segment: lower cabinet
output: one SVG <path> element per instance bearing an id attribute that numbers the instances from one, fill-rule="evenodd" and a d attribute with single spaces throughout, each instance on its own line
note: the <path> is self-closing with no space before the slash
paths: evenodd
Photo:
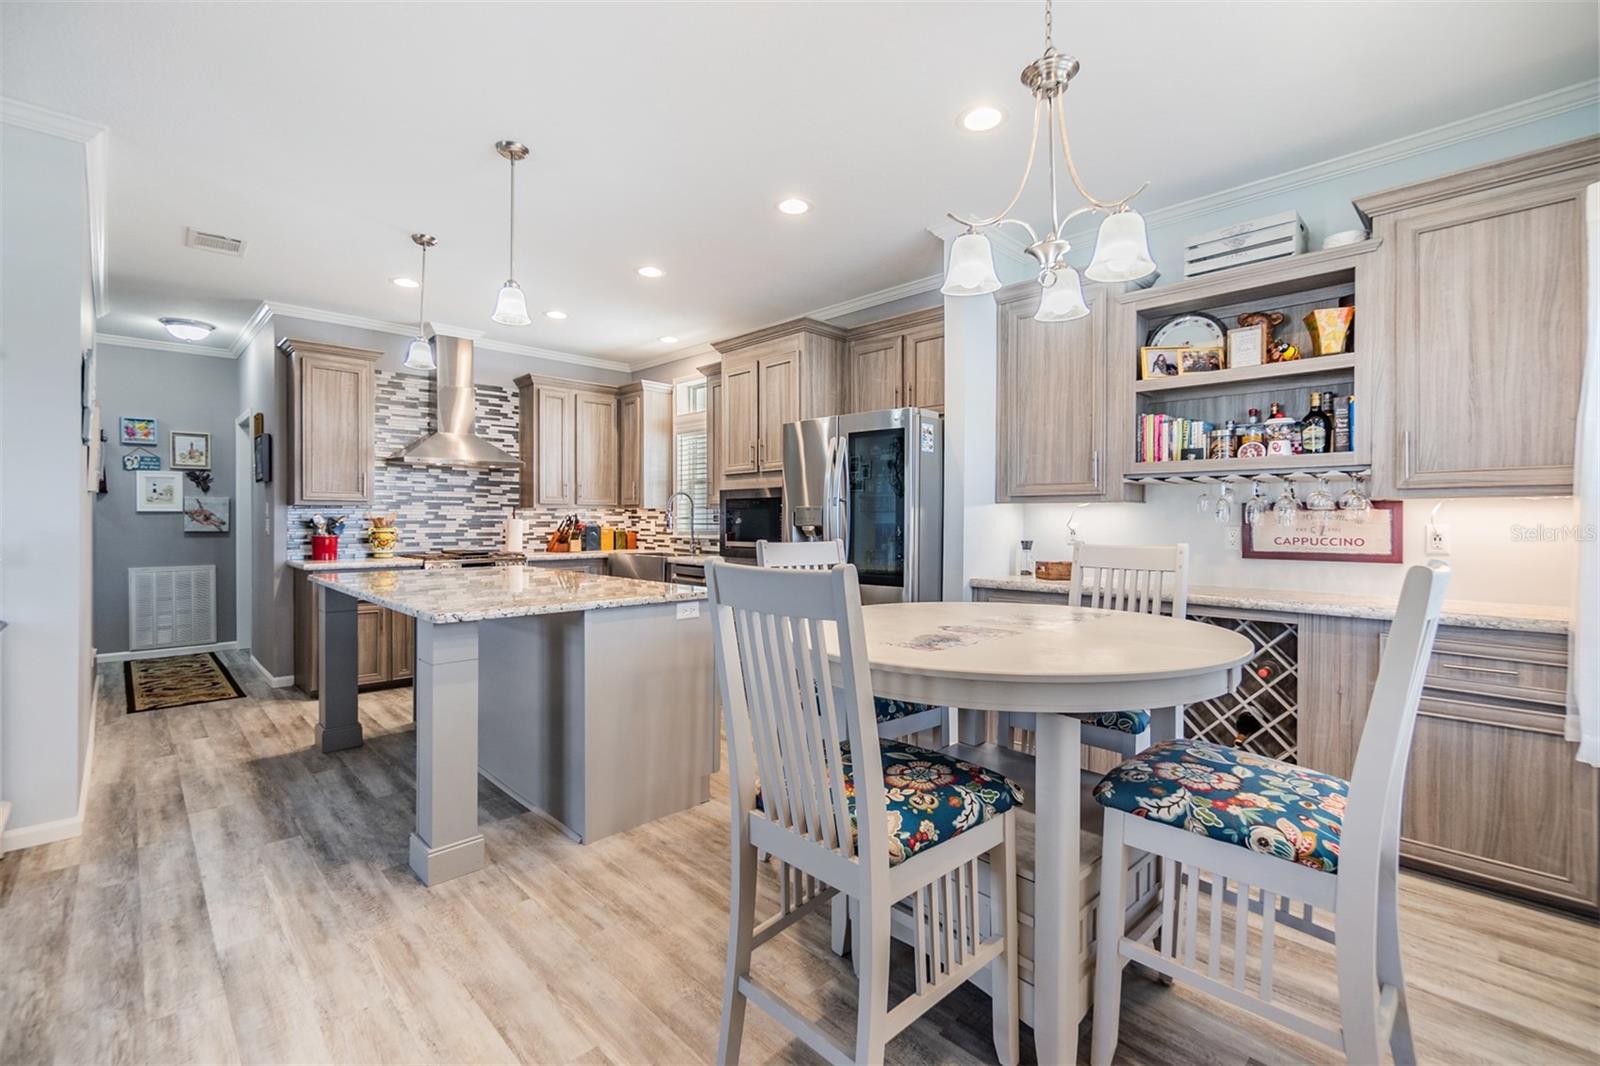
<path id="1" fill-rule="evenodd" d="M 363 688 L 384 686 L 407 682 L 413 677 L 415 656 L 415 619 L 363 601 L 357 607 L 357 684 Z M 316 695 L 320 660 L 319 625 L 316 591 L 305 571 L 296 571 L 294 579 L 294 677 L 296 686 L 309 695 Z"/>

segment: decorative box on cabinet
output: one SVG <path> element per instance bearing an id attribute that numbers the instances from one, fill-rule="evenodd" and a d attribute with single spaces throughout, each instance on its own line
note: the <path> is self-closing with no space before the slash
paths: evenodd
<path id="1" fill-rule="evenodd" d="M 721 448 L 721 487 L 779 484 L 782 476 L 782 425 L 800 419 L 840 413 L 845 405 L 844 332 L 823 323 L 802 319 L 713 344 L 722 355 L 721 395 L 715 425 Z"/>
<path id="2" fill-rule="evenodd" d="M 1584 247 L 1586 187 L 1600 179 L 1600 137 L 1592 137 L 1359 199 L 1354 205 L 1382 242 L 1377 298 L 1363 302 L 1356 319 L 1363 350 L 1371 350 L 1379 362 L 1378 394 L 1361 406 L 1374 420 L 1374 494 L 1381 496 L 1564 494 L 1570 492 L 1589 285 Z"/>
<path id="3" fill-rule="evenodd" d="M 300 505 L 364 503 L 371 501 L 374 460 L 375 386 L 374 367 L 382 352 L 301 340 L 284 340 L 278 345 L 289 359 L 290 499 Z"/>
<path id="4" fill-rule="evenodd" d="M 943 410 L 944 334 L 942 306 L 852 328 L 849 334 L 847 361 L 849 368 L 849 410 L 866 411 L 906 406 Z"/>
<path id="5" fill-rule="evenodd" d="M 413 677 L 415 657 L 415 619 L 363 601 L 357 607 L 357 685 L 363 688 L 381 687 L 407 682 Z M 307 571 L 293 571 L 294 638 L 293 642 L 294 676 L 296 686 L 309 695 L 316 695 L 320 653 L 317 587 L 311 585 Z"/>

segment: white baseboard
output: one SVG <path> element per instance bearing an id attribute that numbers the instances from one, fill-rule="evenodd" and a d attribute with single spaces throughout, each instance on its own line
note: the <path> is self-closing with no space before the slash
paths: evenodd
<path id="1" fill-rule="evenodd" d="M 228 641 L 209 644 L 97 654 L 96 659 L 97 663 L 114 663 L 127 661 L 236 650 L 238 646 L 237 641 Z"/>
<path id="2" fill-rule="evenodd" d="M 295 684 L 293 675 L 274 675 L 252 655 L 250 661 L 253 666 L 266 681 L 270 688 L 286 688 Z"/>
<path id="3" fill-rule="evenodd" d="M 92 691 L 88 741 L 85 750 L 79 800 L 76 813 L 69 818 L 6 830 L 4 826 L 11 804 L 0 804 L 0 854 L 76 837 L 82 834 L 89 794 L 96 740 L 100 683 L 96 676 Z"/>

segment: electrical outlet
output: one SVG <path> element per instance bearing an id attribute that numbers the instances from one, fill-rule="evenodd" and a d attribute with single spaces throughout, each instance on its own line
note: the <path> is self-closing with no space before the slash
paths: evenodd
<path id="1" fill-rule="evenodd" d="M 1241 537 L 1240 529 L 1236 526 L 1230 526 L 1226 531 L 1225 540 L 1227 548 L 1234 550 L 1240 549 Z"/>
<path id="2" fill-rule="evenodd" d="M 1430 522 L 1425 529 L 1425 554 L 1431 557 L 1447 556 L 1451 553 L 1450 542 L 1450 527 L 1445 524 Z"/>

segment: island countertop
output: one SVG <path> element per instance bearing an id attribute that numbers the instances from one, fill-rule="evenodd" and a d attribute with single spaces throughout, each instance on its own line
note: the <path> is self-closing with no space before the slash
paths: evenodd
<path id="1" fill-rule="evenodd" d="M 606 576 L 571 570 L 512 566 L 425 571 L 344 571 L 312 574 L 311 582 L 432 624 L 445 624 L 704 600 L 705 588 Z"/>

